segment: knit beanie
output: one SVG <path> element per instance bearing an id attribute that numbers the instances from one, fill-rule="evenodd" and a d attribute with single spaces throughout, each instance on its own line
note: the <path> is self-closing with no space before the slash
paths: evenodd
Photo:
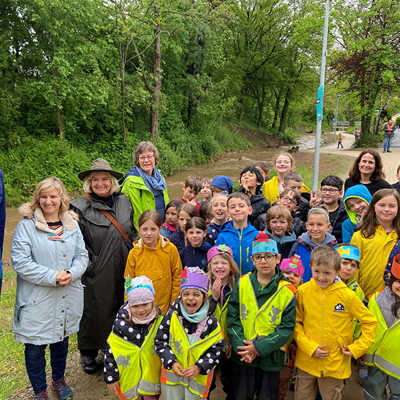
<path id="1" fill-rule="evenodd" d="M 280 270 L 282 271 L 286 271 L 295 273 L 302 277 L 304 272 L 304 268 L 301 259 L 296 255 L 291 256 L 293 257 L 283 259 L 281 262 L 280 266 Z"/>
<path id="2" fill-rule="evenodd" d="M 226 245 L 224 244 L 220 244 L 222 245 L 213 246 L 207 253 L 207 262 L 210 262 L 212 258 L 216 256 L 216 255 L 225 254 L 229 254 L 232 258 L 233 256 L 232 249 Z"/>
<path id="3" fill-rule="evenodd" d="M 125 288 L 127 295 L 129 307 L 140 304 L 145 304 L 150 303 L 154 301 L 154 297 L 155 291 L 151 280 L 145 276 L 136 277 L 132 279 L 128 276 L 125 280 Z"/>
<path id="4" fill-rule="evenodd" d="M 208 293 L 209 289 L 210 282 L 207 274 L 198 267 L 187 267 L 182 271 L 181 278 L 181 283 L 180 288 L 181 292 L 188 288 L 193 288 L 198 289 L 206 294 Z"/>
<path id="5" fill-rule="evenodd" d="M 259 232 L 259 233 L 252 243 L 252 255 L 253 255 L 257 253 L 270 253 L 279 254 L 276 241 L 270 239 L 268 235 L 267 234 L 263 232 Z"/>

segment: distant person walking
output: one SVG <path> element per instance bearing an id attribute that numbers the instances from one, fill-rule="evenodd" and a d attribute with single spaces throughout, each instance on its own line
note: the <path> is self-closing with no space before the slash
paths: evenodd
<path id="1" fill-rule="evenodd" d="M 383 152 L 391 152 L 390 150 L 390 146 L 394 131 L 395 127 L 394 122 L 391 118 L 385 125 L 384 123 L 384 133 Z"/>
<path id="2" fill-rule="evenodd" d="M 343 140 L 343 136 L 341 132 L 339 132 L 337 136 L 337 149 L 341 148 L 343 149 L 344 147 L 342 142 Z"/>
<path id="3" fill-rule="evenodd" d="M 356 127 L 354 133 L 355 141 L 357 141 L 359 139 L 360 135 L 360 130 L 357 126 L 357 129 Z"/>

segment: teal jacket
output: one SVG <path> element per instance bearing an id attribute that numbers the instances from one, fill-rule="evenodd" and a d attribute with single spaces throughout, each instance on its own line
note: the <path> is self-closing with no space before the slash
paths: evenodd
<path id="1" fill-rule="evenodd" d="M 240 357 L 237 353 L 237 346 L 243 345 L 244 333 L 240 318 L 240 311 L 239 290 L 240 278 L 236 284 L 229 299 L 227 315 L 227 325 L 228 335 L 232 345 L 232 361 L 243 366 L 249 366 L 256 367 L 268 372 L 279 371 L 284 368 L 284 360 L 285 354 L 280 348 L 288 341 L 294 330 L 296 317 L 296 311 L 295 298 L 291 301 L 283 312 L 281 322 L 274 332 L 267 336 L 263 337 L 259 337 L 254 340 L 254 344 L 260 356 L 257 356 L 251 364 L 245 363 L 240 361 Z M 281 272 L 277 272 L 269 283 L 263 287 L 258 282 L 256 269 L 250 276 L 251 282 L 258 306 L 260 307 L 268 301 L 275 293 L 278 287 L 279 282 L 282 278 Z"/>
<path id="2" fill-rule="evenodd" d="M 150 209 L 155 210 L 155 200 L 152 192 L 146 185 L 143 179 L 139 176 L 128 175 L 125 179 L 121 190 L 129 199 L 132 205 L 133 211 L 133 224 L 136 230 L 139 231 L 138 220 L 141 214 L 145 211 Z M 163 193 L 164 197 L 164 202 L 166 206 L 169 201 L 167 190 L 166 188 Z"/>

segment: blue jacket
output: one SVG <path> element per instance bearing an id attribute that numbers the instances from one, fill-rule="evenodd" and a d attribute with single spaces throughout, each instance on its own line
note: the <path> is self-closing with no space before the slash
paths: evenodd
<path id="1" fill-rule="evenodd" d="M 6 213 L 6 205 L 5 190 L 2 170 L 0 168 L 0 294 L 1 292 L 2 268 L 2 255 L 3 251 L 4 233 L 5 229 Z"/>
<path id="2" fill-rule="evenodd" d="M 311 279 L 312 275 L 310 264 L 310 258 L 312 250 L 316 247 L 323 244 L 327 244 L 333 246 L 337 244 L 335 237 L 331 233 L 327 232 L 323 243 L 317 244 L 311 240 L 308 231 L 299 237 L 296 242 L 291 249 L 289 257 L 296 254 L 301 258 L 303 266 L 304 266 L 303 283 L 307 282 Z"/>
<path id="3" fill-rule="evenodd" d="M 231 220 L 225 227 L 219 235 L 216 242 L 216 245 L 225 244 L 231 248 L 233 252 L 233 257 L 238 266 L 241 275 L 248 273 L 254 267 L 251 259 L 252 253 L 252 243 L 259 232 L 250 223 L 242 230 L 235 229 Z"/>
<path id="4" fill-rule="evenodd" d="M 175 245 L 178 250 L 178 252 L 181 252 L 185 247 L 185 238 L 184 234 L 178 226 L 175 231 L 171 234 L 170 239 L 171 242 Z"/>
<path id="5" fill-rule="evenodd" d="M 211 222 L 207 229 L 206 240 L 208 242 L 212 245 L 210 246 L 214 246 L 220 232 L 224 229 L 226 225 L 229 221 L 228 221 L 221 225 L 216 224 L 215 222 Z"/>
<path id="6" fill-rule="evenodd" d="M 373 197 L 365 185 L 361 184 L 358 185 L 352 186 L 345 192 L 343 200 L 346 211 L 349 218 L 342 222 L 342 235 L 343 243 L 350 243 L 354 232 L 356 228 L 359 224 L 356 214 L 349 209 L 346 204 L 346 200 L 350 198 L 359 198 L 363 200 L 369 205 Z"/>
<path id="7" fill-rule="evenodd" d="M 207 272 L 207 254 L 208 250 L 212 247 L 208 242 L 205 242 L 199 247 L 194 248 L 189 242 L 179 254 L 181 258 L 183 268 L 188 267 L 200 267 L 203 271 Z"/>
<path id="8" fill-rule="evenodd" d="M 88 255 L 82 235 L 78 225 L 69 212 L 60 216 L 64 229 L 63 233 L 59 238 L 49 229 L 42 215 L 37 214 L 38 208 L 33 217 L 26 206 L 26 217 L 17 225 L 12 243 L 11 253 L 12 265 L 17 274 L 16 304 L 12 329 L 17 342 L 39 345 L 55 343 L 78 331 L 83 309 L 83 286 L 80 278 L 87 268 L 88 260 Z M 70 271 L 72 281 L 66 286 L 57 286 L 56 281 L 56 274 L 62 270 Z"/>

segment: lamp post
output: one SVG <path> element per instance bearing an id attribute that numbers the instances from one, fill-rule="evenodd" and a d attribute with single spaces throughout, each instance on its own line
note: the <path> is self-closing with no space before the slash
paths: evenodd
<path id="1" fill-rule="evenodd" d="M 317 114 L 316 118 L 317 122 L 315 139 L 314 162 L 313 179 L 312 186 L 312 190 L 316 191 L 318 187 L 319 166 L 320 150 L 320 141 L 322 124 L 323 114 L 323 106 L 324 84 L 325 78 L 326 58 L 327 42 L 329 22 L 329 16 L 330 0 L 326 0 L 325 7 L 325 15 L 323 35 L 322 58 L 321 63 L 320 80 L 320 84 L 318 89 L 317 104 Z"/>

